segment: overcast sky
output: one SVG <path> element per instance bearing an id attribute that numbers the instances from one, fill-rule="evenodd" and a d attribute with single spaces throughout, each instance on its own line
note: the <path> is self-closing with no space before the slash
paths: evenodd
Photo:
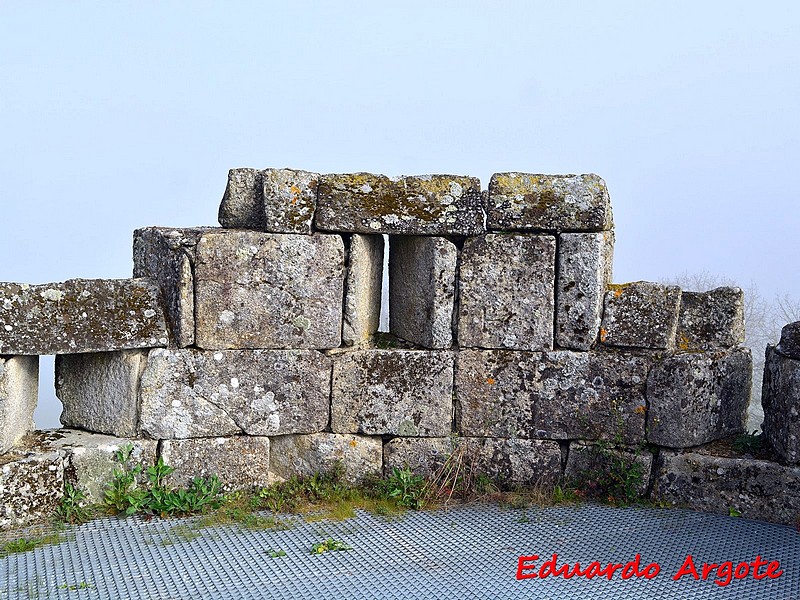
<path id="1" fill-rule="evenodd" d="M 454 173 L 479 176 L 485 188 L 493 172 L 514 170 L 537 173 L 597 173 L 607 180 L 614 208 L 617 235 L 615 281 L 657 280 L 684 272 L 708 271 L 744 284 L 754 282 L 765 297 L 782 292 L 800 296 L 798 173 L 800 166 L 800 2 L 430 2 L 101 2 L 29 2 L 4 0 L 0 4 L 0 280 L 39 283 L 78 277 L 122 278 L 131 276 L 131 233 L 136 227 L 214 225 L 229 167 L 292 167 L 321 172 L 369 171 L 390 174 Z M 56 427 L 60 405 L 53 400 L 36 411 L 38 427 Z"/>

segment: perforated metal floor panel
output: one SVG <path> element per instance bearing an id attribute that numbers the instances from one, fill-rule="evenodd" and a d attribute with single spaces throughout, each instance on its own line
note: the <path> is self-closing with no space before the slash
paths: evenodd
<path id="1" fill-rule="evenodd" d="M 231 526 L 191 530 L 190 520 L 102 519 L 71 530 L 68 541 L 0 559 L 0 598 L 204 599 L 303 598 L 521 598 L 556 600 L 593 599 L 800 599 L 800 533 L 790 527 L 680 510 L 636 509 L 583 505 L 519 510 L 485 506 L 458 507 L 447 511 L 413 512 L 389 519 L 362 513 L 356 518 L 339 522 L 296 523 L 291 529 L 250 531 Z M 522 574 L 534 573 L 556 552 L 559 565 L 625 563 L 640 555 L 642 570 L 647 563 L 658 563 L 661 572 L 651 579 L 635 577 L 623 579 L 618 569 L 611 578 L 578 576 L 516 579 L 520 556 L 540 555 Z M 690 553 L 702 576 L 702 563 L 750 562 L 760 555 L 764 561 L 780 561 L 782 576 L 755 580 L 751 573 L 724 586 L 715 584 L 716 570 L 705 581 L 688 576 L 672 579 Z M 353 548 L 313 555 L 311 545 L 330 537 Z M 270 551 L 285 551 L 285 556 L 271 558 Z"/>

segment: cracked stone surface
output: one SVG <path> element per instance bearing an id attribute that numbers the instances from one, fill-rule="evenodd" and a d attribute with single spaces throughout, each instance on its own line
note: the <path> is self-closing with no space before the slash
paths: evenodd
<path id="1" fill-rule="evenodd" d="M 800 360 L 789 358 L 780 353 L 776 347 L 769 345 L 766 350 L 762 397 L 762 403 L 764 411 L 764 420 L 762 428 L 767 441 L 781 461 L 791 464 L 800 464 Z"/>
<path id="2" fill-rule="evenodd" d="M 0 356 L 0 454 L 4 453 L 15 445 L 26 435 L 34 429 L 33 415 L 38 401 L 39 356 Z"/>
<path id="3" fill-rule="evenodd" d="M 604 301 L 604 310 L 600 334 L 600 341 L 608 346 L 633 347 L 656 349 L 674 348 L 681 298 L 680 287 L 640 281 L 631 283 L 610 285 Z"/>
<path id="4" fill-rule="evenodd" d="M 343 345 L 354 346 L 365 342 L 378 330 L 380 323 L 384 246 L 383 235 L 372 235 L 352 234 L 350 241 L 348 266 L 346 278 L 342 338 Z"/>
<path id="5" fill-rule="evenodd" d="M 271 481 L 283 481 L 295 475 L 306 476 L 328 472 L 339 465 L 344 468 L 343 481 L 357 483 L 369 476 L 381 475 L 382 465 L 382 445 L 381 438 L 356 435 L 329 433 L 317 433 L 306 435 L 290 435 L 271 438 L 271 450 L 270 475 Z"/>
<path id="6" fill-rule="evenodd" d="M 676 346 L 679 351 L 699 351 L 733 347 L 743 344 L 745 340 L 744 293 L 740 288 L 730 287 L 721 287 L 707 292 L 682 292 L 676 339 Z"/>

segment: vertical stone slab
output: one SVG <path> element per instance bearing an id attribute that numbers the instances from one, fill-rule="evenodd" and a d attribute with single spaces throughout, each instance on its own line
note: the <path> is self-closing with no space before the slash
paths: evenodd
<path id="1" fill-rule="evenodd" d="M 56 394 L 63 404 L 61 421 L 64 426 L 122 437 L 136 437 L 139 431 L 138 422 L 139 413 L 138 406 L 139 381 L 146 362 L 147 351 L 132 350 L 128 351 L 61 355 L 56 356 Z"/>
<path id="2" fill-rule="evenodd" d="M 0 356 L 0 454 L 4 453 L 15 445 L 28 433 L 34 429 L 33 413 L 37 404 L 38 394 L 39 356 Z"/>
<path id="3" fill-rule="evenodd" d="M 52 516 L 64 492 L 64 476 L 63 453 L 56 450 L 45 450 L 37 449 L 44 436 L 37 432 L 24 440 L 20 446 L 0 457 L 0 530 L 39 521 L 44 521 Z"/>
<path id="4" fill-rule="evenodd" d="M 699 351 L 733 347 L 744 343 L 745 337 L 744 306 L 744 294 L 741 289 L 733 287 L 721 287 L 707 292 L 682 292 L 676 339 L 676 346 L 679 351 Z"/>
<path id="5" fill-rule="evenodd" d="M 800 321 L 785 325 L 782 329 L 781 336 L 777 349 L 783 356 L 794 359 L 800 359 Z"/>
<path id="6" fill-rule="evenodd" d="M 202 236 L 198 243 L 195 270 L 195 288 L 196 346 L 206 349 L 285 348 L 336 348 L 341 342 L 344 275 L 344 245 L 339 235 L 317 235 L 273 234 L 242 231 L 227 231 Z"/>
<path id="7" fill-rule="evenodd" d="M 613 231 L 598 233 L 568 233 L 559 235 L 557 280 L 556 287 L 556 325 L 555 340 L 557 345 L 563 348 L 575 350 L 588 350 L 596 341 L 599 333 L 602 315 L 603 301 L 606 288 L 611 281 L 613 261 L 614 236 Z"/>
<path id="8" fill-rule="evenodd" d="M 351 483 L 357 483 L 369 476 L 380 475 L 382 466 L 382 443 L 380 437 L 375 437 L 330 433 L 319 433 L 306 435 L 289 435 L 270 438 L 271 445 L 270 480 L 275 481 L 282 481 L 297 475 L 309 477 L 315 474 L 328 472 L 340 465 L 344 470 L 344 480 Z"/>
<path id="9" fill-rule="evenodd" d="M 783 336 L 779 347 L 767 346 L 763 380 L 762 403 L 764 411 L 764 421 L 762 427 L 766 440 L 781 461 L 791 464 L 800 464 L 800 359 L 786 357 L 778 350 L 783 347 L 791 347 Z"/>
<path id="10" fill-rule="evenodd" d="M 343 345 L 354 346 L 366 341 L 378 330 L 380 324 L 384 247 L 383 235 L 371 235 L 353 234 L 350 241 L 345 289 L 345 298 L 342 333 Z"/>
<path id="11" fill-rule="evenodd" d="M 452 330 L 456 267 L 458 252 L 455 245 L 446 239 L 439 237 L 395 236 L 390 239 L 389 282 L 390 287 L 389 298 L 390 333 L 425 348 L 449 348 L 452 344 Z"/>
<path id="12" fill-rule="evenodd" d="M 607 345 L 623 347 L 636 347 L 652 349 L 670 349 L 674 347 L 681 296 L 681 291 L 679 287 L 641 281 L 619 285 L 610 285 L 604 301 L 604 310 L 600 333 L 600 341 Z"/>
<path id="13" fill-rule="evenodd" d="M 225 228 L 233 228 L 263 230 L 266 225 L 266 218 L 263 201 L 263 182 L 261 170 L 249 168 L 236 168 L 229 171 L 226 189 L 219 209 L 218 216 L 219 223 Z"/>
<path id="14" fill-rule="evenodd" d="M 488 234 L 466 240 L 462 251 L 459 278 L 458 341 L 460 347 L 501 348 L 524 350 L 551 350 L 553 345 L 555 265 L 556 243 L 553 236 L 501 234 Z"/>

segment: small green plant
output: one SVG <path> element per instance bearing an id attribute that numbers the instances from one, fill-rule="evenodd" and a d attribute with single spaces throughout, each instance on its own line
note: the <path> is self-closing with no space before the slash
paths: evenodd
<path id="1" fill-rule="evenodd" d="M 733 507 L 729 507 L 728 514 L 729 512 L 729 516 L 734 517 L 741 517 L 741 512 L 739 511 Z"/>
<path id="2" fill-rule="evenodd" d="M 83 581 L 76 584 L 69 584 L 65 583 L 59 586 L 59 589 L 62 589 L 72 591 L 76 591 L 86 589 L 93 589 L 95 585 Z"/>
<path id="3" fill-rule="evenodd" d="M 62 535 L 55 533 L 45 535 L 18 539 L 7 542 L 0 546 L 0 559 L 11 554 L 27 552 L 48 544 L 56 544 L 63 541 Z"/>
<path id="4" fill-rule="evenodd" d="M 267 551 L 267 555 L 271 558 L 277 558 L 284 557 L 286 556 L 286 552 L 280 549 L 276 550 L 271 549 Z"/>
<path id="5" fill-rule="evenodd" d="M 78 524 L 87 523 L 92 517 L 92 511 L 85 505 L 87 504 L 86 497 L 83 491 L 67 482 L 64 487 L 64 494 L 56 510 L 56 518 L 63 523 Z"/>
<path id="6" fill-rule="evenodd" d="M 406 466 L 401 469 L 394 467 L 392 473 L 384 483 L 384 490 L 388 497 L 393 499 L 401 506 L 414 509 L 420 509 L 424 504 L 425 481 L 423 477 L 415 474 Z"/>
<path id="7" fill-rule="evenodd" d="M 738 435 L 732 442 L 733 447 L 738 453 L 755 455 L 762 449 L 764 437 L 756 431 L 751 432 L 753 433 Z"/>
<path id="8" fill-rule="evenodd" d="M 312 545 L 311 552 L 313 554 L 322 554 L 329 551 L 343 551 L 350 550 L 353 548 L 342 541 L 338 541 L 328 537 L 327 539 Z"/>

